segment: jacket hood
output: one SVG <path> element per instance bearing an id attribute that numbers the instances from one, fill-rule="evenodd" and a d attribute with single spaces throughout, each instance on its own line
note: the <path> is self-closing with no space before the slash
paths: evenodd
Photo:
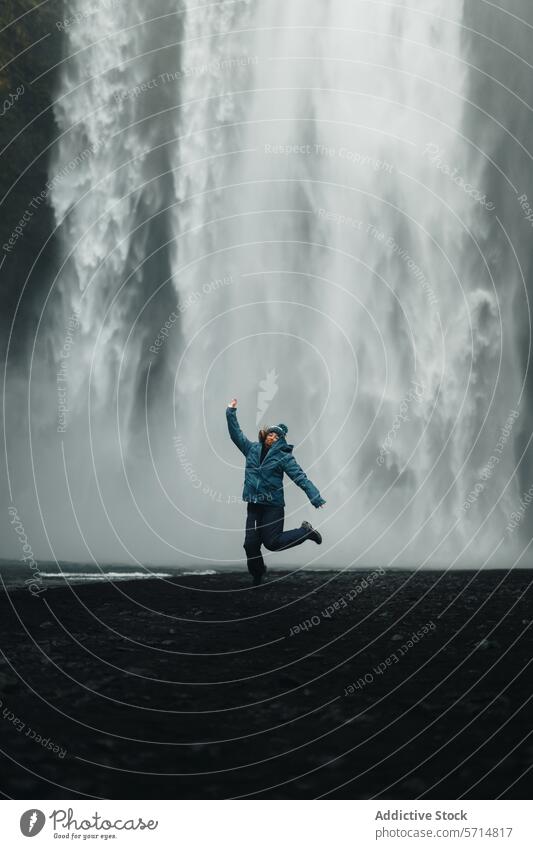
<path id="1" fill-rule="evenodd" d="M 288 443 L 284 436 L 279 436 L 277 440 L 273 444 L 269 450 L 270 451 L 278 445 L 278 450 L 286 452 L 292 452 L 293 448 L 294 448 L 294 444 Z"/>

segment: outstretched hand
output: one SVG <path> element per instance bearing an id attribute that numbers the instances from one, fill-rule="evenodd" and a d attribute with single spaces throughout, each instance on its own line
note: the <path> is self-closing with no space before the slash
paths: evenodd
<path id="1" fill-rule="evenodd" d="M 237 399 L 235 398 L 233 398 L 228 405 L 231 408 L 236 408 L 237 406 Z"/>

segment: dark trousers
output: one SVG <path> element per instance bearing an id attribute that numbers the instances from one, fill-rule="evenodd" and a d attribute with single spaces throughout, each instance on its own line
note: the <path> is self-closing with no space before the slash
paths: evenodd
<path id="1" fill-rule="evenodd" d="M 270 505 L 248 503 L 244 548 L 246 552 L 248 569 L 252 575 L 260 574 L 264 572 L 266 568 L 261 553 L 261 545 L 272 551 L 284 550 L 302 544 L 309 535 L 308 529 L 300 528 L 283 532 L 284 518 L 284 508 Z"/>

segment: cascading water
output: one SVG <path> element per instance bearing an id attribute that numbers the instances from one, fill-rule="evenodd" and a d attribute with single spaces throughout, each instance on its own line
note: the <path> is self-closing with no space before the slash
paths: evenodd
<path id="1" fill-rule="evenodd" d="M 314 562 L 302 547 L 286 560 L 320 565 L 473 563 L 511 549 L 518 539 L 504 530 L 520 494 L 513 440 L 523 427 L 518 341 L 513 326 L 527 249 L 511 246 L 492 199 L 499 197 L 511 217 L 520 215 L 496 161 L 505 130 L 471 99 L 478 80 L 475 40 L 461 0 L 432 0 L 417 8 L 405 2 L 224 2 L 202 6 L 165 0 L 119 3 L 83 19 L 84 0 L 75 0 L 81 22 L 69 28 L 56 115 L 61 132 L 51 173 L 59 174 L 52 196 L 66 257 L 42 326 L 54 352 L 60 351 L 68 316 L 76 309 L 80 322 L 69 363 L 68 384 L 72 421 L 63 439 L 67 461 L 74 456 L 100 484 L 84 497 L 102 505 L 89 536 L 101 557 L 110 545 L 116 559 L 235 562 L 241 555 L 241 458 L 225 433 L 224 406 L 237 394 L 242 428 L 254 439 L 257 421 L 287 422 L 297 458 L 329 502 L 321 517 L 326 541 Z M 287 485 L 287 517 L 292 526 L 310 515 L 303 495 Z M 84 457 L 80 444 L 92 435 L 93 453 Z M 505 441 L 500 434 L 515 409 Z M 472 113 L 486 116 L 473 127 Z"/>

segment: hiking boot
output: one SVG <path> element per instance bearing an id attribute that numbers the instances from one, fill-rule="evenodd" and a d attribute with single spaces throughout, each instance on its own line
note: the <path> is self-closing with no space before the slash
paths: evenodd
<path id="1" fill-rule="evenodd" d="M 266 573 L 266 569 L 263 569 L 263 570 L 259 572 L 251 573 L 252 575 L 253 580 L 252 582 L 253 586 L 258 586 L 261 584 L 264 577 Z"/>
<path id="2" fill-rule="evenodd" d="M 322 537 L 318 530 L 314 529 L 310 522 L 306 521 L 301 523 L 301 527 L 305 529 L 309 532 L 307 538 L 311 540 L 320 545 L 322 542 Z"/>

